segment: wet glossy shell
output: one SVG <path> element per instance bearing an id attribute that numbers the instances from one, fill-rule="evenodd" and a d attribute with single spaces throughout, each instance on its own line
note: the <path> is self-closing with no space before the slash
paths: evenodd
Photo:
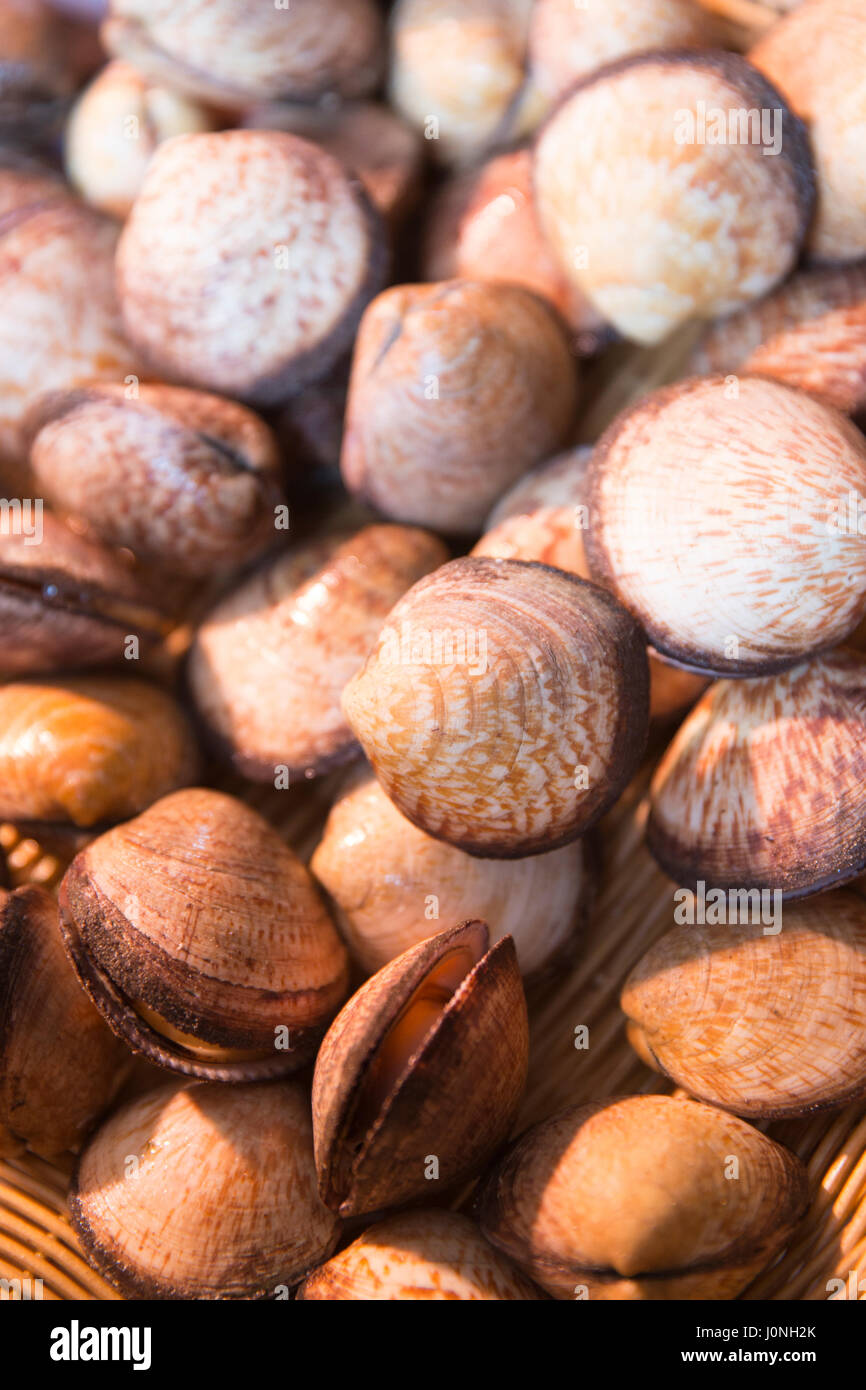
<path id="1" fill-rule="evenodd" d="M 191 92 L 221 107 L 241 109 L 263 99 L 291 98 L 314 99 L 328 93 L 354 97 L 373 89 L 379 77 L 384 53 L 384 33 L 381 14 L 374 0 L 291 0 L 291 5 L 255 4 L 238 6 L 235 0 L 210 0 L 203 6 L 196 0 L 111 0 L 110 15 L 100 34 L 112 54 L 128 59 L 136 68 L 172 87 Z"/>
<path id="2" fill-rule="evenodd" d="M 351 538 L 317 541 L 277 559 L 216 606 L 199 628 L 190 657 L 189 676 L 195 702 L 221 749 L 237 768 L 253 778 L 272 781 L 280 766 L 299 778 L 352 758 L 358 747 L 339 705 L 346 682 L 360 669 L 389 610 L 416 580 L 445 561 L 448 554 L 440 542 L 426 532 L 403 527 L 373 526 Z"/>
<path id="3" fill-rule="evenodd" d="M 584 80 L 543 127 L 535 148 L 534 187 L 541 226 L 563 272 L 621 334 L 643 344 L 657 343 L 685 320 L 728 313 L 771 289 L 794 266 L 814 202 L 812 177 L 806 132 L 775 91 L 743 60 L 734 54 L 679 51 L 627 58 Z M 700 137 L 696 114 L 703 110 L 782 111 L 782 144 L 777 156 L 767 157 L 760 143 L 711 144 Z"/>
<path id="4" fill-rule="evenodd" d="M 201 1084 L 182 1089 L 163 1087 L 124 1106 L 103 1125 L 82 1156 L 70 1192 L 71 1219 L 91 1261 L 129 1299 L 257 1299 L 287 1297 L 287 1290 L 330 1253 L 337 1241 L 340 1225 L 319 1200 L 316 1191 L 308 1097 L 299 1086 L 284 1084 L 235 1087 Z"/>
<path id="5" fill-rule="evenodd" d="M 693 1096 L 750 1118 L 785 1117 L 846 1103 L 866 1092 L 866 902 L 856 893 L 843 890 L 774 911 L 772 900 L 743 906 L 741 923 L 727 909 L 721 925 L 688 924 L 676 927 L 650 949 L 627 979 L 622 996 L 622 1009 L 639 1028 L 659 1067 Z"/>
<path id="6" fill-rule="evenodd" d="M 111 1033 L 81 987 L 63 949 L 57 906 L 52 896 L 40 887 L 28 886 L 2 896 L 0 908 L 0 1154 L 13 1154 L 25 1145 L 48 1160 L 80 1146 L 121 1082 L 127 1051 Z"/>
<path id="7" fill-rule="evenodd" d="M 382 228 L 366 196 L 335 159 L 313 144 L 285 133 L 236 130 L 178 137 L 157 150 L 118 246 L 118 287 L 126 332 L 159 375 L 265 404 L 277 403 L 305 384 L 322 377 L 351 343 L 364 306 L 380 286 L 385 262 Z"/>
<path id="8" fill-rule="evenodd" d="M 524 1087 L 528 1057 L 528 1027 L 525 1001 L 512 940 L 507 937 L 485 953 L 488 932 L 483 923 L 471 921 L 409 949 L 373 976 L 347 1003 L 327 1033 L 317 1058 L 312 1091 L 316 1162 L 323 1200 L 343 1215 L 362 1214 L 445 1191 L 481 1170 L 508 1134 Z M 451 950 L 469 948 L 478 959 L 390 1088 L 384 1102 L 357 1141 L 353 1131 L 362 1088 L 379 1044 L 425 977 Z M 438 1179 L 430 1180 L 431 1158 L 438 1160 Z"/>
<path id="9" fill-rule="evenodd" d="M 29 461 L 41 493 L 55 509 L 84 521 L 94 535 L 108 544 L 129 547 L 143 560 L 171 573 L 200 578 L 249 560 L 276 543 L 275 507 L 283 501 L 279 480 L 279 456 L 273 434 L 257 416 L 236 403 L 213 395 L 168 386 L 143 384 L 131 399 L 125 387 L 108 385 L 55 393 L 36 401 L 28 420 L 34 435 Z"/>
<path id="10" fill-rule="evenodd" d="M 862 175 L 862 128 L 866 115 L 866 71 L 862 60 L 866 42 L 866 12 L 858 0 L 823 0 L 819 3 L 805 4 L 770 30 L 749 53 L 749 60 L 784 94 L 792 108 L 808 122 L 810 142 L 815 163 L 819 197 L 807 244 L 816 257 L 828 261 L 856 259 L 866 253 L 866 189 Z"/>
<path id="11" fill-rule="evenodd" d="M 722 378 L 693 379 L 655 392 L 618 417 L 599 442 L 590 467 L 589 504 L 593 523 L 585 538 L 593 576 L 610 587 L 644 626 L 652 643 L 662 654 L 706 672 L 746 676 L 779 670 L 845 639 L 866 609 L 866 554 L 861 533 L 847 521 L 849 494 L 866 495 L 866 440 L 843 416 L 796 389 L 756 378 L 741 378 L 732 386 Z"/>
<path id="12" fill-rule="evenodd" d="M 745 682 L 719 681 L 711 687 L 681 727 L 656 772 L 652 786 L 647 840 L 656 858 L 679 885 L 692 886 L 701 878 L 710 886 L 778 888 L 791 898 L 846 881 L 866 867 L 866 833 L 863 803 L 866 792 L 866 657 L 842 650 L 774 677 Z"/>
<path id="13" fill-rule="evenodd" d="M 477 855 L 509 859 L 556 848 L 579 836 L 612 804 L 636 769 L 644 747 L 648 717 L 648 670 L 641 631 L 608 593 L 559 570 L 517 561 L 469 557 L 451 562 L 413 588 L 391 613 L 363 670 L 345 687 L 343 709 L 387 793 L 406 817 L 426 832 Z"/>
<path id="14" fill-rule="evenodd" d="M 355 349 L 341 461 L 343 477 L 349 490 L 394 519 L 450 532 L 479 530 L 493 503 L 518 477 L 561 445 L 572 421 L 577 401 L 575 366 L 562 325 L 546 303 L 517 285 L 454 280 L 435 285 L 398 286 L 379 296 L 364 314 Z"/>
<path id="15" fill-rule="evenodd" d="M 377 970 L 407 948 L 439 932 L 442 926 L 468 912 L 488 923 L 493 941 L 512 935 L 523 975 L 535 975 L 557 960 L 569 958 L 588 910 L 593 876 L 585 843 L 581 840 L 550 853 L 505 862 L 474 858 L 414 827 L 395 807 L 376 780 L 366 772 L 336 801 L 310 866 L 328 892 L 336 908 L 342 935 L 367 973 Z"/>
<path id="16" fill-rule="evenodd" d="M 805 1209 L 808 1190 L 805 1168 L 796 1157 L 739 1119 L 695 1102 L 660 1096 L 635 1096 L 568 1110 L 526 1132 L 484 1184 L 477 1206 L 483 1234 L 555 1297 L 619 1300 L 733 1298 L 782 1247 Z"/>
<path id="17" fill-rule="evenodd" d="M 852 414 L 866 406 L 866 261 L 852 265 L 799 273 L 770 295 L 713 326 L 694 352 L 690 363 L 696 374 L 744 372 L 773 378 L 805 390 L 841 410 Z"/>
<path id="18" fill-rule="evenodd" d="M 23 682 L 0 686 L 0 819 L 66 821 L 89 827 L 99 822 L 128 819 L 160 797 L 197 779 L 198 757 L 193 731 L 176 702 L 158 687 L 133 679 L 87 676 L 54 683 Z"/>
<path id="19" fill-rule="evenodd" d="M 67 947 L 85 986 L 113 1028 L 134 1048 L 168 1069 L 216 1080 L 243 1080 L 281 1074 L 301 1066 L 346 993 L 346 955 L 307 870 L 261 817 L 242 802 L 212 790 L 190 789 L 165 797 L 140 816 L 102 835 L 77 856 L 61 884 L 60 901 Z M 254 1059 L 203 1059 L 159 1032 L 140 1016 L 134 1005 L 145 1006 L 179 1032 L 216 1047 L 265 1054 Z"/>
<path id="20" fill-rule="evenodd" d="M 306 1300 L 354 1301 L 461 1301 L 536 1300 L 544 1296 L 482 1237 L 472 1220 L 455 1212 L 431 1210 L 409 1212 L 380 1221 L 308 1277 L 297 1297 Z"/>

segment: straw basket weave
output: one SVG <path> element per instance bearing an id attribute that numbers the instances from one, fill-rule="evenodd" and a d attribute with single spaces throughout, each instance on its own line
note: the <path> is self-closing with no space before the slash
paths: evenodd
<path id="1" fill-rule="evenodd" d="M 650 944 L 672 925 L 673 887 L 650 858 L 643 842 L 649 772 L 646 768 L 607 819 L 599 836 L 600 886 L 593 916 L 570 975 L 536 987 L 530 1001 L 531 1029 L 530 1074 L 517 1131 L 565 1107 L 616 1094 L 669 1090 L 668 1083 L 648 1068 L 630 1047 L 617 998 L 625 977 Z M 772 1136 L 798 1153 L 809 1170 L 812 1194 L 810 1208 L 788 1250 L 743 1293 L 743 1299 L 808 1300 L 849 1297 L 866 1279 L 866 1105 L 866 1101 L 836 1112 L 763 1126 Z M 88 1266 L 69 1222 L 64 1197 L 74 1158 L 54 1167 L 32 1156 L 0 1163 L 0 1279 L 24 1281 L 24 1293 L 56 1300 L 113 1300 L 120 1296 Z M 648 353 L 625 348 L 613 350 L 588 383 L 580 438 L 591 440 L 630 399 L 676 376 L 692 341 L 689 333 L 661 352 Z M 280 793 L 220 779 L 218 784 L 253 803 L 303 856 L 311 854 L 340 777 Z M 77 845 L 69 841 L 35 843 L 9 825 L 0 827 L 0 850 L 6 855 L 12 883 L 35 882 L 55 886 Z M 770 5 L 748 0 L 695 0 L 724 19 L 731 44 L 744 49 L 780 16 L 785 0 Z M 589 1029 L 589 1047 L 575 1048 L 575 1030 L 582 1025 Z"/>

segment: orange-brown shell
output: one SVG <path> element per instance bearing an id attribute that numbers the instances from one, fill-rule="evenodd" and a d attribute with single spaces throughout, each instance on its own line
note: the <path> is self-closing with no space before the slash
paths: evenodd
<path id="1" fill-rule="evenodd" d="M 624 1012 L 637 1026 L 658 1067 L 696 1098 L 749 1118 L 786 1117 L 846 1103 L 866 1093 L 866 903 L 856 892 L 840 890 L 773 912 L 770 902 L 748 904 L 735 894 L 733 915 L 726 907 L 719 926 L 687 921 L 671 930 L 648 950 L 625 982 L 621 1001 Z"/>
<path id="2" fill-rule="evenodd" d="M 248 561 L 275 543 L 275 507 L 282 502 L 276 441 L 266 424 L 243 406 L 218 396 L 159 384 L 140 384 L 132 397 L 122 385 L 97 384 L 38 398 L 27 419 L 33 434 L 29 464 L 41 494 L 58 511 L 76 518 L 105 543 L 131 549 L 143 560 L 169 573 L 201 578 Z"/>
<path id="3" fill-rule="evenodd" d="M 346 539 L 339 536 L 312 542 L 273 561 L 218 604 L 199 627 L 190 655 L 189 678 L 195 703 L 219 746 L 238 769 L 257 779 L 273 781 L 279 767 L 300 778 L 353 758 L 358 747 L 339 705 L 346 682 L 359 670 L 389 610 L 415 581 L 448 559 L 444 546 L 428 532 L 397 526 L 371 526 Z"/>
<path id="4" fill-rule="evenodd" d="M 519 1271 L 485 1240 L 472 1220 L 456 1212 L 433 1209 L 406 1212 L 379 1221 L 308 1277 L 297 1296 L 303 1300 L 354 1301 L 459 1301 L 538 1300 L 544 1296 Z"/>
<path id="5" fill-rule="evenodd" d="M 48 1160 L 80 1145 L 103 1110 L 108 1106 L 123 1074 L 126 1051 L 109 1030 L 80 985 L 63 949 L 56 902 L 48 892 L 38 886 L 25 886 L 3 897 L 0 907 L 0 1155 L 14 1154 L 25 1145 Z"/>
<path id="6" fill-rule="evenodd" d="M 316 1189 L 308 1098 L 300 1086 L 283 1083 L 232 1087 L 210 1084 L 157 1088 L 123 1107 L 101 1127 L 81 1157 L 70 1191 L 71 1219 L 90 1260 L 129 1299 L 285 1299 L 291 1286 L 331 1253 L 339 1237 L 339 1223 L 319 1200 Z"/>
<path id="7" fill-rule="evenodd" d="M 644 748 L 648 719 L 648 668 L 642 633 L 624 609 L 605 591 L 560 570 L 520 561 L 470 557 L 453 561 L 416 585 L 392 611 L 363 670 L 346 686 L 343 699 L 344 712 L 387 793 L 407 818 L 426 832 L 474 854 L 504 859 L 551 850 L 581 835 L 611 805 L 635 771 Z"/>
<path id="8" fill-rule="evenodd" d="M 484 1184 L 477 1207 L 484 1235 L 555 1297 L 627 1300 L 732 1299 L 782 1249 L 805 1208 L 808 1194 L 807 1173 L 799 1159 L 738 1118 L 693 1101 L 661 1096 L 633 1096 L 570 1109 L 532 1128 L 517 1142 Z"/>
<path id="9" fill-rule="evenodd" d="M 778 93 L 740 57 L 727 52 L 678 50 L 627 57 L 588 77 L 560 105 L 541 131 L 535 149 L 534 190 L 542 230 L 563 273 L 622 335 L 643 344 L 655 344 L 688 319 L 717 317 L 767 292 L 795 266 L 815 197 L 808 143 L 802 123 L 787 109 Z M 768 143 L 740 138 L 720 144 L 702 137 L 698 116 L 703 111 L 774 113 L 779 150 L 767 158 Z"/>
<path id="10" fill-rule="evenodd" d="M 173 697 L 159 688 L 139 680 L 100 676 L 84 676 L 51 683 L 18 682 L 0 686 L 0 819 L 69 821 L 78 826 L 92 826 L 98 822 L 126 819 L 169 792 L 194 781 L 200 764 L 191 726 Z"/>
<path id="11" fill-rule="evenodd" d="M 349 1000 L 327 1032 L 317 1058 L 313 1084 L 313 1113 L 316 1161 L 323 1200 L 343 1215 L 366 1213 L 448 1189 L 479 1171 L 509 1133 L 523 1089 L 528 1061 L 528 1025 L 525 1000 L 512 939 L 506 938 L 487 951 L 488 933 L 483 922 L 465 922 L 409 949 L 368 980 Z M 363 1086 L 382 1041 L 430 970 L 455 951 L 468 951 L 477 961 L 394 1081 L 377 1112 L 359 1125 L 358 1110 Z M 435 1181 L 429 1177 L 431 1158 L 438 1161 Z"/>
<path id="12" fill-rule="evenodd" d="M 341 459 L 342 475 L 349 490 L 396 520 L 449 532 L 478 530 L 495 500 L 523 473 L 561 445 L 572 422 L 577 400 L 575 367 L 563 327 L 548 305 L 518 285 L 454 280 L 435 285 L 402 285 L 383 292 L 364 313 L 355 347 Z"/>
<path id="13" fill-rule="evenodd" d="M 242 801 L 214 791 L 195 788 L 168 795 L 135 819 L 104 833 L 75 858 L 60 887 L 60 904 L 67 947 L 83 983 L 113 1028 L 134 1048 L 167 1068 L 203 1078 L 243 1080 L 282 1074 L 303 1065 L 345 995 L 347 982 L 346 954 L 307 870 L 264 819 Z M 214 1047 L 264 1054 L 255 1060 L 203 1059 L 146 1023 L 137 1006 L 159 1015 L 176 1031 Z"/>
<path id="14" fill-rule="evenodd" d="M 654 775 L 647 832 L 650 849 L 668 874 L 685 887 L 702 880 L 713 887 L 778 889 L 790 898 L 840 884 L 866 868 L 866 823 L 862 807 L 866 782 L 866 657 L 843 649 L 778 675 L 750 681 L 714 682 L 680 728 Z"/>
<path id="15" fill-rule="evenodd" d="M 643 625 L 654 647 L 677 662 L 708 672 L 748 677 L 783 668 L 842 641 L 863 616 L 866 605 L 866 556 L 861 533 L 847 521 L 850 494 L 866 495 L 866 440 L 847 418 L 797 389 L 752 376 L 730 381 L 713 377 L 688 380 L 650 394 L 618 417 L 598 442 L 590 468 L 589 505 L 592 524 L 585 537 L 593 576 L 609 586 Z"/>

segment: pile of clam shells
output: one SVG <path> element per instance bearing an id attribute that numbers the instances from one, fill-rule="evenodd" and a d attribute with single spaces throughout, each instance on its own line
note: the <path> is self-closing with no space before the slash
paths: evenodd
<path id="1" fill-rule="evenodd" d="M 292 0 L 290 7 L 223 0 L 0 0 L 0 821 L 12 842 L 52 848 L 56 874 L 9 865 L 0 903 L 0 1158 L 42 1157 L 70 1171 L 70 1216 L 87 1258 L 128 1299 L 734 1299 L 786 1249 L 810 1202 L 806 1168 L 761 1126 L 866 1098 L 866 415 L 866 8 L 857 0 L 732 5 L 686 0 Z M 670 880 L 670 928 L 619 983 L 631 1043 L 671 1093 L 586 1097 L 519 1134 L 535 1003 L 575 968 L 605 857 L 607 815 L 651 758 L 647 846 Z M 613 381 L 623 403 L 597 438 L 591 409 Z M 309 844 L 284 833 L 303 805 L 313 807 Z M 665 361 L 654 390 L 639 366 Z"/>

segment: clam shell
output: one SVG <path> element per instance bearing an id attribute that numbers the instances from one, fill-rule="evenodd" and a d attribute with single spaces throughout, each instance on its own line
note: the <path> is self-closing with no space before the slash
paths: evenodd
<path id="1" fill-rule="evenodd" d="M 297 1296 L 303 1300 L 358 1301 L 463 1301 L 538 1300 L 544 1296 L 482 1237 L 477 1227 L 466 1217 L 455 1212 L 435 1210 L 405 1212 L 378 1222 L 308 1277 Z"/>
<path id="2" fill-rule="evenodd" d="M 452 562 L 418 583 L 392 611 L 363 670 L 345 688 L 342 707 L 387 793 L 406 817 L 429 834 L 483 857 L 512 858 L 554 849 L 581 835 L 613 803 L 637 768 L 644 748 L 648 718 L 648 674 L 642 635 L 636 624 L 607 592 L 554 568 L 516 561 L 466 557 Z"/>
<path id="3" fill-rule="evenodd" d="M 782 669 L 843 640 L 863 615 L 866 604 L 866 555 L 860 534 L 846 522 L 849 494 L 866 495 L 866 440 L 846 418 L 802 392 L 769 380 L 743 377 L 733 385 L 720 378 L 695 379 L 655 391 L 618 417 L 597 445 L 590 468 L 589 503 L 592 524 L 585 537 L 593 576 L 608 584 L 644 626 L 655 649 L 678 662 L 703 671 L 746 676 Z"/>
<path id="4" fill-rule="evenodd" d="M 348 539 L 338 537 L 313 542 L 273 561 L 224 599 L 207 615 L 196 635 L 189 659 L 189 681 L 196 704 L 220 747 L 239 771 L 258 780 L 273 780 L 278 766 L 287 766 L 290 777 L 320 772 L 354 757 L 358 747 L 339 705 L 346 682 L 359 670 L 389 610 L 417 579 L 447 560 L 446 548 L 428 532 L 393 526 L 371 526 Z"/>
<path id="5" fill-rule="evenodd" d="M 275 1085 L 161 1087 L 124 1106 L 103 1125 L 82 1155 L 68 1197 L 73 1224 L 92 1263 L 129 1299 L 260 1299 L 277 1297 L 329 1254 L 338 1240 L 339 1222 L 320 1202 L 316 1191 L 308 1099 L 301 1087 L 287 1083 Z"/>
<path id="6" fill-rule="evenodd" d="M 0 819 L 68 822 L 81 827 L 129 818 L 166 793 L 196 780 L 199 762 L 193 731 L 177 703 L 163 690 L 142 681 L 101 676 L 85 676 L 52 683 L 18 682 L 0 686 Z"/>
<path id="7" fill-rule="evenodd" d="M 243 564 L 275 544 L 275 507 L 283 501 L 276 440 L 264 422 L 239 404 L 212 395 L 156 384 L 142 384 L 131 400 L 122 386 L 99 384 L 40 397 L 27 420 L 34 436 L 30 456 L 31 469 L 42 494 L 55 509 L 87 524 L 89 532 L 107 544 L 131 548 L 139 558 L 170 573 L 199 578 Z"/>
<path id="8" fill-rule="evenodd" d="M 487 922 L 494 942 L 509 934 L 513 938 L 521 971 L 526 977 L 539 974 L 560 959 L 568 959 L 587 916 L 595 874 L 583 839 L 549 853 L 508 861 L 479 860 L 415 828 L 395 807 L 374 777 L 365 772 L 341 793 L 330 813 L 322 838 L 311 860 L 311 869 L 334 903 L 341 934 L 366 972 L 376 971 L 406 949 L 440 931 L 442 922 L 458 920 L 467 912 Z"/>
<path id="9" fill-rule="evenodd" d="M 637 1025 L 658 1066 L 680 1086 L 699 1099 L 751 1118 L 786 1117 L 846 1103 L 866 1093 L 866 903 L 854 892 L 842 890 L 787 907 L 775 928 L 759 921 L 712 926 L 693 924 L 676 927 L 650 948 L 625 982 L 621 1001 L 624 1012 Z"/>
<path id="10" fill-rule="evenodd" d="M 106 1026 L 78 982 L 63 949 L 56 901 L 43 887 L 27 886 L 2 896 L 0 907 L 0 1154 L 10 1154 L 26 1146 L 48 1160 L 79 1147 L 92 1126 L 110 1102 L 123 1076 L 126 1051 Z"/>
<path id="11" fill-rule="evenodd" d="M 772 289 L 795 265 L 813 208 L 814 188 L 807 133 L 776 91 L 737 54 L 678 50 L 632 55 L 584 78 L 555 111 L 540 133 L 535 147 L 534 190 L 542 230 L 563 273 L 621 334 L 639 343 L 654 345 L 691 318 L 720 316 Z M 785 137 L 777 157 L 766 158 L 766 145 L 741 140 L 721 145 L 701 140 L 695 113 L 703 109 L 781 111 Z M 693 115 L 691 133 L 680 113 Z"/>
<path id="12" fill-rule="evenodd" d="M 866 658 L 850 651 L 837 651 L 775 676 L 749 681 L 720 681 L 713 684 L 680 728 L 653 778 L 647 836 L 653 855 L 676 882 L 690 888 L 702 879 L 710 887 L 779 889 L 787 899 L 839 884 L 857 875 L 866 865 L 866 829 L 862 810 L 866 772 Z"/>
<path id="13" fill-rule="evenodd" d="M 528 1058 L 527 1010 L 512 940 L 507 937 L 488 950 L 488 931 L 482 922 L 467 922 L 414 946 L 380 970 L 352 996 L 326 1034 L 317 1058 L 312 1089 L 316 1162 L 322 1199 L 342 1215 L 370 1212 L 430 1195 L 429 1162 L 438 1159 L 437 1191 L 449 1188 L 480 1170 L 506 1136 L 513 1121 L 525 1081 Z M 476 961 L 370 1114 L 363 1114 L 364 1088 L 384 1040 L 430 972 L 458 950 Z"/>
<path id="14" fill-rule="evenodd" d="M 692 1101 L 662 1096 L 633 1096 L 570 1109 L 525 1132 L 486 1181 L 477 1202 L 482 1233 L 555 1297 L 569 1299 L 581 1288 L 593 1299 L 627 1300 L 732 1298 L 781 1250 L 804 1211 L 808 1194 L 806 1170 L 796 1157 L 738 1118 Z"/>
<path id="15" fill-rule="evenodd" d="M 167 796 L 136 818 L 101 835 L 75 858 L 60 887 L 60 904 L 67 947 L 80 978 L 113 1029 L 131 1046 L 162 1066 L 196 1077 L 233 1081 L 279 1075 L 303 1065 L 347 990 L 346 954 L 307 870 L 266 822 L 242 801 L 197 787 Z M 142 1007 L 162 1018 L 175 1030 L 214 1047 L 263 1054 L 259 1057 L 203 1059 L 157 1030 L 136 1011 Z M 288 1029 L 289 1047 L 279 1048 L 282 1028 Z"/>
<path id="16" fill-rule="evenodd" d="M 519 476 L 562 444 L 573 421 L 577 401 L 576 372 L 565 331 L 553 309 L 517 284 L 452 279 L 441 284 L 396 286 L 379 295 L 364 313 L 354 352 L 341 461 L 342 476 L 350 491 L 395 520 L 452 533 L 477 532 L 494 502 Z"/>

